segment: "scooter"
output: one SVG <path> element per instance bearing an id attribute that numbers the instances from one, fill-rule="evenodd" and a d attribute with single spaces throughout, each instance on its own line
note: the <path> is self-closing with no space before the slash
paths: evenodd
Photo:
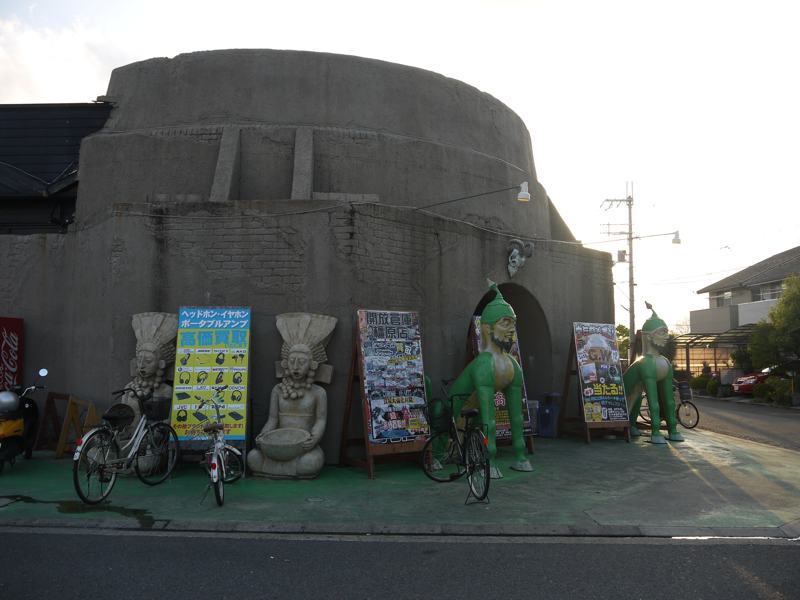
<path id="1" fill-rule="evenodd" d="M 7 462 L 14 464 L 17 456 L 23 454 L 27 460 L 31 457 L 38 426 L 38 408 L 35 401 L 29 396 L 35 389 L 44 389 L 44 385 L 37 385 L 38 377 L 33 385 L 20 392 L 23 387 L 18 385 L 8 390 L 0 392 L 0 474 Z M 38 375 L 42 378 L 46 377 L 48 373 L 47 369 L 40 369 Z"/>

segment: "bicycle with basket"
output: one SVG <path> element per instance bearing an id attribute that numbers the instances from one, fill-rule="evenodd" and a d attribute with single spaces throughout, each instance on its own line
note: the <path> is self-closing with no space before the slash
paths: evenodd
<path id="1" fill-rule="evenodd" d="M 477 502 L 487 501 L 490 482 L 490 463 L 488 449 L 488 438 L 480 421 L 478 409 L 470 408 L 462 409 L 460 415 L 465 421 L 464 428 L 459 427 L 452 409 L 453 399 L 447 392 L 446 381 L 443 381 L 444 400 L 434 400 L 429 420 L 433 434 L 422 449 L 422 465 L 425 475 L 437 483 L 442 483 L 454 481 L 466 475 L 468 483 L 468 492 L 465 504 L 470 503 L 470 498 L 474 497 Z"/>
<path id="2" fill-rule="evenodd" d="M 232 483 L 241 478 L 244 472 L 244 463 L 241 451 L 233 446 L 226 443 L 223 420 L 224 416 L 220 412 L 220 407 L 224 402 L 223 392 L 228 386 L 224 385 L 217 387 L 213 387 L 213 395 L 207 399 L 195 396 L 200 402 L 196 410 L 201 411 L 206 404 L 211 404 L 214 410 L 215 420 L 202 426 L 203 432 L 211 436 L 211 446 L 205 451 L 203 463 L 209 477 L 209 487 L 213 488 L 216 501 L 219 506 L 224 505 L 224 484 Z"/>
<path id="3" fill-rule="evenodd" d="M 147 485 L 154 486 L 166 480 L 174 469 L 178 461 L 180 448 L 177 435 L 170 425 L 162 421 L 170 415 L 171 398 L 151 398 L 151 394 L 143 397 L 131 387 L 112 392 L 118 401 L 124 394 L 130 392 L 137 400 L 141 415 L 129 439 L 124 440 L 125 431 L 135 420 L 135 412 L 129 405 L 117 402 L 102 415 L 105 424 L 92 429 L 77 440 L 73 460 L 73 484 L 78 495 L 86 504 L 97 504 L 106 499 L 111 492 L 119 475 L 133 468 L 138 478 Z M 128 451 L 122 458 L 119 453 Z"/>
<path id="4" fill-rule="evenodd" d="M 677 400 L 676 405 L 676 417 L 679 423 L 686 429 L 692 429 L 696 427 L 699 422 L 699 412 L 695 404 L 691 401 L 692 397 L 692 392 L 689 383 L 673 380 L 672 387 L 674 396 Z M 652 421 L 649 409 L 646 392 L 643 392 L 643 396 L 639 416 L 647 425 L 652 425 Z"/>

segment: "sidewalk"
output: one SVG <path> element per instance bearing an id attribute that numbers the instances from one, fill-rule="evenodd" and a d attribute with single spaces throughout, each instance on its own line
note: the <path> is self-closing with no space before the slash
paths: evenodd
<path id="1" fill-rule="evenodd" d="M 492 481 L 488 504 L 464 505 L 468 484 L 463 480 L 441 485 L 429 481 L 414 462 L 378 463 L 375 480 L 369 480 L 363 470 L 330 466 L 314 481 L 273 481 L 249 478 L 227 486 L 225 507 L 216 507 L 212 491 L 202 500 L 208 481 L 198 465 L 186 465 L 167 482 L 151 489 L 132 477 L 120 479 L 106 504 L 90 508 L 79 500 L 72 486 L 71 459 L 56 460 L 44 452 L 0 474 L 0 526 L 91 527 L 158 530 L 364 534 L 660 536 L 739 536 L 800 537 L 800 453 L 702 431 L 683 431 L 687 441 L 665 447 L 650 445 L 646 436 L 629 444 L 618 438 L 599 438 L 588 445 L 578 438 L 536 439 L 536 453 L 531 457 L 534 473 L 518 473 L 507 468 L 513 460 L 509 448 L 501 448 L 497 460 L 506 478 Z"/>
<path id="2" fill-rule="evenodd" d="M 694 390 L 693 395 L 698 398 L 706 400 L 715 400 L 725 402 L 730 402 L 740 404 L 744 404 L 790 410 L 800 410 L 800 405 L 792 406 L 777 405 L 769 402 L 763 402 L 756 398 L 750 395 L 744 395 L 712 396 L 700 391 Z"/>

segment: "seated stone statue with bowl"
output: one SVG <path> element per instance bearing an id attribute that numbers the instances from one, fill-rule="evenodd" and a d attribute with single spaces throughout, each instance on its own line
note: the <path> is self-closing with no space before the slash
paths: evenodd
<path id="1" fill-rule="evenodd" d="M 315 478 L 324 466 L 324 453 L 319 444 L 325 431 L 327 419 L 327 393 L 315 381 L 330 382 L 332 368 L 326 364 L 325 347 L 338 320 L 333 317 L 304 313 L 286 313 L 276 317 L 277 327 L 284 341 L 281 352 L 282 361 L 276 366 L 282 381 L 274 387 L 271 394 L 268 420 L 256 439 L 256 446 L 247 454 L 247 464 L 254 475 L 279 479 L 290 478 Z"/>

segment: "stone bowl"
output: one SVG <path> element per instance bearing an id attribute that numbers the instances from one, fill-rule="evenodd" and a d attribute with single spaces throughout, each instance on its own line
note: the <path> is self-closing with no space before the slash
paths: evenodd
<path id="1" fill-rule="evenodd" d="M 286 461 L 293 459 L 301 455 L 304 451 L 302 447 L 302 443 L 309 438 L 309 433 L 305 430 L 293 428 L 283 428 L 270 431 L 265 437 L 264 442 L 267 456 L 275 460 Z"/>

